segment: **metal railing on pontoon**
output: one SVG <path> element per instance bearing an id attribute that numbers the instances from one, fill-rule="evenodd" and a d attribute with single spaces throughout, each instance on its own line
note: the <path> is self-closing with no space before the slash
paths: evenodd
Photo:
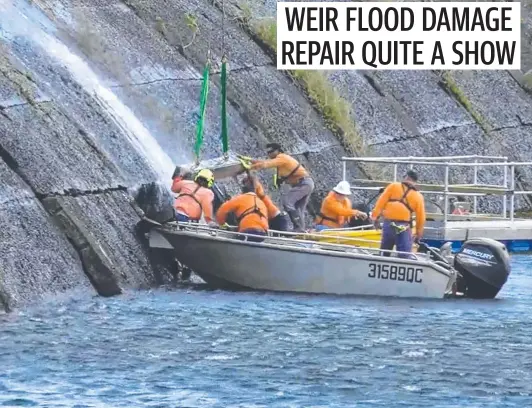
<path id="1" fill-rule="evenodd" d="M 444 196 L 443 220 L 445 226 L 449 219 L 449 200 L 451 195 L 473 196 L 473 214 L 477 215 L 478 203 L 477 198 L 484 196 L 502 196 L 502 218 L 507 219 L 507 207 L 509 202 L 510 221 L 514 221 L 515 213 L 515 195 L 531 195 L 532 191 L 516 190 L 516 167 L 532 166 L 532 162 L 510 162 L 506 156 L 495 156 L 467 155 L 465 156 L 423 157 L 342 157 L 343 173 L 343 180 L 350 181 L 353 190 L 378 190 L 392 182 L 398 181 L 398 170 L 400 165 L 406 165 L 410 168 L 416 166 L 432 166 L 444 169 L 444 179 L 443 184 L 419 184 L 420 192 L 424 194 L 435 194 Z M 393 180 L 387 181 L 381 180 L 361 179 L 347 180 L 347 162 L 360 163 L 377 163 L 383 166 L 393 166 Z M 499 168 L 503 166 L 503 184 L 499 185 L 482 184 L 478 183 L 479 168 Z M 473 167 L 473 183 L 467 184 L 450 184 L 449 175 L 451 168 L 470 168 Z"/>

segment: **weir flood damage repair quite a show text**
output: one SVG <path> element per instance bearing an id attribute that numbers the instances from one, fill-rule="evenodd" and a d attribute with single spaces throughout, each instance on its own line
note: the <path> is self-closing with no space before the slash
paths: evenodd
<path id="1" fill-rule="evenodd" d="M 310 69 L 314 70 L 357 69 L 395 69 L 480 70 L 491 69 L 517 70 L 521 68 L 521 3 L 517 2 L 392 2 L 388 3 L 370 2 L 277 2 L 277 69 Z"/>

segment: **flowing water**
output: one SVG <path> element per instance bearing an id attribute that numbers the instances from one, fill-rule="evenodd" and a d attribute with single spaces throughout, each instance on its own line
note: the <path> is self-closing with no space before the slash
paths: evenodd
<path id="1" fill-rule="evenodd" d="M 70 72 L 74 78 L 84 89 L 105 111 L 131 143 L 134 148 L 146 158 L 161 180 L 167 180 L 169 174 L 173 173 L 175 166 L 171 158 L 161 147 L 156 139 L 135 115 L 103 82 L 84 59 L 77 55 L 66 45 L 55 36 L 56 27 L 40 10 L 25 2 L 10 0 L 0 1 L 0 38 L 10 42 L 19 37 L 29 40 L 36 46 L 40 47 Z"/>
<path id="2" fill-rule="evenodd" d="M 514 256 L 512 276 L 495 301 L 452 300 L 420 301 L 409 300 L 210 291 L 200 286 L 179 289 L 132 293 L 114 298 L 87 298 L 75 301 L 55 301 L 27 311 L 0 316 L 0 406 L 78 407 L 487 407 L 532 407 L 532 326 L 530 317 L 532 285 L 531 257 Z"/>

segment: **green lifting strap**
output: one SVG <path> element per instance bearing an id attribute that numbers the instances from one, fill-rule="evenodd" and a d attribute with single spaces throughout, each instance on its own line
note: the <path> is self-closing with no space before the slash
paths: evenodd
<path id="1" fill-rule="evenodd" d="M 225 55 L 222 59 L 221 81 L 222 105 L 221 109 L 222 127 L 221 135 L 222 143 L 222 149 L 225 157 L 227 157 L 228 149 L 229 151 L 228 142 L 227 115 L 226 106 L 226 96 L 227 74 L 227 61 Z"/>
<path id="2" fill-rule="evenodd" d="M 203 73 L 203 80 L 201 93 L 200 100 L 200 115 L 197 124 L 196 141 L 194 150 L 196 158 L 196 163 L 199 164 L 200 159 L 200 152 L 203 141 L 203 135 L 206 107 L 209 88 L 209 83 L 210 61 L 208 60 L 205 66 Z"/>

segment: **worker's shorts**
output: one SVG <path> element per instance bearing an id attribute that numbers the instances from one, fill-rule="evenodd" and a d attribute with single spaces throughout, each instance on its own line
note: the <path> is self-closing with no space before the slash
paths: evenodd
<path id="1" fill-rule="evenodd" d="M 394 221 L 393 223 L 399 226 L 408 226 L 404 231 L 400 232 L 393 226 L 391 221 L 386 220 L 383 224 L 382 229 L 382 233 L 380 249 L 387 250 L 393 250 L 394 245 L 397 251 L 406 252 L 412 252 L 413 240 L 412 235 L 412 231 L 408 222 L 400 222 Z M 411 255 L 402 253 L 397 256 L 403 258 L 411 258 Z M 390 256 L 390 252 L 383 252 L 382 256 Z"/>
<path id="2" fill-rule="evenodd" d="M 263 242 L 267 234 L 265 231 L 257 229 L 246 229 L 239 232 L 246 234 L 254 235 L 255 236 L 250 236 L 238 235 L 238 239 L 242 240 L 246 240 L 250 242 Z"/>
<path id="3" fill-rule="evenodd" d="M 187 216 L 183 214 L 176 212 L 176 220 L 179 222 L 190 222 L 190 218 Z"/>
<path id="4" fill-rule="evenodd" d="M 191 219 L 187 216 L 181 213 L 177 212 L 175 213 L 175 217 L 178 222 L 178 229 L 183 230 L 181 229 L 185 229 L 185 226 L 181 224 L 181 226 L 180 227 L 179 223 L 183 223 L 183 224 L 191 222 L 194 223 L 198 223 L 198 220 Z"/>
<path id="5" fill-rule="evenodd" d="M 281 212 L 275 217 L 269 221 L 269 226 L 271 230 L 282 231 L 287 231 L 288 229 L 288 221 L 287 214 L 283 212 Z"/>

